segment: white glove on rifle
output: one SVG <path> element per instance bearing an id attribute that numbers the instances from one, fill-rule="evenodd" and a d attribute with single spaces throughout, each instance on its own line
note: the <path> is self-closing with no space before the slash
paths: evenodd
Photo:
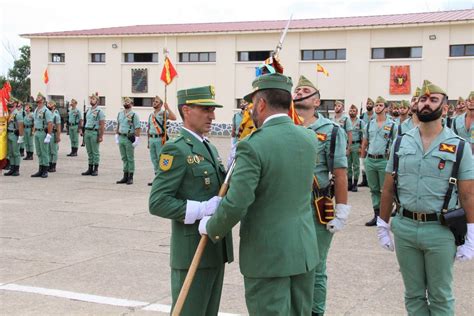
<path id="1" fill-rule="evenodd" d="M 138 146 L 140 138 L 141 137 L 135 136 L 135 140 L 132 144 L 132 145 L 134 148 Z"/>
<path id="2" fill-rule="evenodd" d="M 328 222 L 326 226 L 326 229 L 332 233 L 338 232 L 339 231 L 343 229 L 345 225 L 345 223 L 349 215 L 351 209 L 351 205 L 340 204 L 336 204 L 335 211 L 335 218 Z"/>
<path id="3" fill-rule="evenodd" d="M 232 162 L 235 158 L 236 153 L 237 141 L 235 143 L 232 137 L 231 139 L 231 148 L 229 156 L 227 162 L 227 168 L 228 170 Z"/>
<path id="4" fill-rule="evenodd" d="M 207 230 L 207 223 L 211 216 L 204 216 L 201 220 L 199 224 L 199 233 L 202 235 L 208 235 Z"/>
<path id="5" fill-rule="evenodd" d="M 115 134 L 115 140 L 116 144 L 119 144 L 119 134 Z"/>
<path id="6" fill-rule="evenodd" d="M 24 142 L 24 136 L 18 136 L 18 138 L 17 143 L 20 144 Z"/>
<path id="7" fill-rule="evenodd" d="M 467 233 L 465 241 L 465 243 L 457 248 L 456 259 L 457 260 L 462 262 L 467 261 L 473 259 L 474 255 L 474 223 L 468 223 L 467 226 Z"/>
<path id="8" fill-rule="evenodd" d="M 222 198 L 217 196 L 213 196 L 210 200 L 201 202 L 191 200 L 187 200 L 186 211 L 184 223 L 187 224 L 194 224 L 196 220 L 201 220 L 204 216 L 208 216 L 213 215 L 219 204 Z"/>
<path id="9" fill-rule="evenodd" d="M 52 137 L 51 134 L 48 133 L 45 138 L 44 141 L 44 143 L 49 144 L 51 140 Z"/>
<path id="10" fill-rule="evenodd" d="M 389 224 L 379 217 L 377 217 L 377 235 L 379 242 L 380 246 L 385 249 L 390 251 L 394 251 L 394 244 L 390 233 L 391 229 Z"/>

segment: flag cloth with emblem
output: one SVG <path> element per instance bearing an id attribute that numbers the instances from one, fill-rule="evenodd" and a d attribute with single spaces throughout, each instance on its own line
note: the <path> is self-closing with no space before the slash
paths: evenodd
<path id="1" fill-rule="evenodd" d="M 256 128 L 253 121 L 251 117 L 250 111 L 253 107 L 253 103 L 250 103 L 244 111 L 242 120 L 240 126 L 239 124 L 238 135 L 237 133 L 239 140 L 240 140 L 244 138 L 253 132 Z"/>
<path id="2" fill-rule="evenodd" d="M 48 84 L 49 80 L 48 69 L 46 68 L 43 74 L 43 82 L 46 84 Z"/>
<path id="3" fill-rule="evenodd" d="M 327 70 L 321 65 L 318 63 L 316 67 L 317 72 L 322 72 L 327 78 L 329 75 L 329 74 Z"/>
<path id="4" fill-rule="evenodd" d="M 172 81 L 178 74 L 170 60 L 168 56 L 166 56 L 164 61 L 164 65 L 162 70 L 161 77 L 160 79 L 167 85 L 169 85 Z"/>

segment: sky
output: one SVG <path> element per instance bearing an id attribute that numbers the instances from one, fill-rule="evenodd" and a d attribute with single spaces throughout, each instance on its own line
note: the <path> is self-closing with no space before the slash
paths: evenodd
<path id="1" fill-rule="evenodd" d="M 92 0 L 69 1 L 65 0 L 0 0 L 0 75 L 7 75 L 8 71 L 13 65 L 14 59 L 19 57 L 18 48 L 24 45 L 29 45 L 29 40 L 21 38 L 19 34 L 87 29 L 133 25 L 216 22 L 271 20 L 287 20 L 293 13 L 293 19 L 357 16 L 423 12 L 465 9 L 474 9 L 474 0 L 293 0 L 265 0 L 239 0 L 235 1 L 197 0 L 162 1 L 154 0 L 114 0 L 110 1 Z"/>

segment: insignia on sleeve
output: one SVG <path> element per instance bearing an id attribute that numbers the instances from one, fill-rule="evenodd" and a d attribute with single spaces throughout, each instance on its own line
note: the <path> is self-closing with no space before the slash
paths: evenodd
<path id="1" fill-rule="evenodd" d="M 167 171 L 171 168 L 173 160 L 174 157 L 170 155 L 166 154 L 161 154 L 160 156 L 159 165 L 161 170 L 163 171 Z"/>
<path id="2" fill-rule="evenodd" d="M 441 143 L 439 146 L 439 151 L 444 152 L 455 153 L 456 151 L 456 145 L 447 144 L 445 143 Z"/>
<path id="3" fill-rule="evenodd" d="M 327 137 L 327 134 L 321 133 L 316 133 L 317 137 L 318 140 L 322 141 L 326 141 Z"/>

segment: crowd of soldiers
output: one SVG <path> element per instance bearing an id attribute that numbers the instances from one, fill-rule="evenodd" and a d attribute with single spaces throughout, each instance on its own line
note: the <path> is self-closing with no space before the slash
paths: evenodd
<path id="1" fill-rule="evenodd" d="M 443 89 L 426 79 L 410 101 L 388 102 L 382 97 L 367 100 L 364 114 L 352 103 L 346 115 L 344 102 L 336 101 L 334 119 L 327 118 L 319 113 L 321 91 L 306 77 L 301 76 L 294 90 L 291 78 L 278 73 L 260 75 L 252 82 L 252 92 L 245 96 L 240 111 L 233 118 L 231 163 L 234 167 L 226 194 L 219 192 L 226 176 L 226 168 L 215 146 L 207 140 L 217 107 L 214 86 L 207 86 L 177 91 L 178 110 L 184 124 L 177 137 L 167 142 L 166 121 L 176 119 L 175 115 L 159 97 L 155 97 L 147 126 L 148 145 L 155 174 L 149 199 L 149 213 L 172 220 L 170 264 L 171 268 L 171 289 L 174 308 L 202 235 L 209 239 L 180 315 L 218 315 L 225 265 L 233 261 L 232 228 L 240 221 L 240 270 L 244 277 L 246 303 L 250 315 L 323 315 L 326 308 L 327 279 L 326 262 L 334 234 L 344 229 L 351 211 L 347 191 L 358 192 L 358 186 L 369 185 L 374 216 L 365 226 L 377 226 L 378 243 L 385 249 L 396 252 L 405 288 L 405 306 L 409 315 L 454 315 L 453 274 L 454 259 L 464 261 L 474 258 L 474 164 L 472 158 L 474 134 L 474 91 L 465 99 L 459 98 L 455 109 L 448 105 L 448 96 Z M 19 175 L 19 144 L 26 143 L 27 159 L 31 159 L 32 143 L 26 136 L 33 137 L 40 168 L 32 177 L 45 177 L 56 169 L 57 149 L 60 139 L 53 101 L 44 107 L 44 97 L 39 94 L 36 100 L 38 107 L 33 113 L 26 106 L 24 117 L 16 108 L 9 120 L 10 170 L 5 175 Z M 78 133 L 83 134 L 90 166 L 82 175 L 97 176 L 100 159 L 99 145 L 103 140 L 105 115 L 97 106 L 98 96 L 93 94 L 84 120 L 74 104 L 69 119 L 72 157 L 77 155 Z M 123 161 L 123 178 L 116 183 L 133 184 L 134 150 L 140 142 L 140 118 L 132 109 L 133 101 L 126 97 L 123 110 L 118 114 L 115 139 Z M 242 120 L 247 110 L 256 129 L 250 135 L 242 138 Z M 463 213 L 455 222 L 465 231 L 454 231 L 450 225 L 453 213 Z M 304 126 L 297 126 L 288 114 L 293 106 Z M 364 166 L 361 185 L 359 181 L 361 159 Z"/>

